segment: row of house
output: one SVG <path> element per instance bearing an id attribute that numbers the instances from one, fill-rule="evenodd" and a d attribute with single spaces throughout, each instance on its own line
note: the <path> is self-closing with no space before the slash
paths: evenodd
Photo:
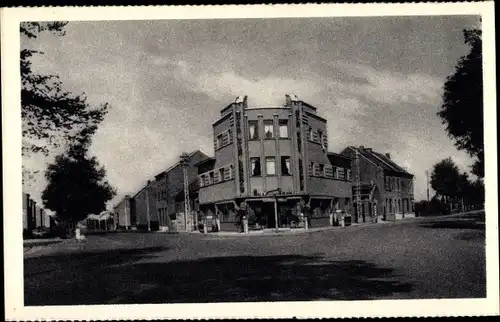
<path id="1" fill-rule="evenodd" d="M 26 232 L 30 232 L 35 229 L 46 228 L 51 228 L 54 224 L 54 220 L 52 216 L 51 216 L 30 197 L 30 194 L 23 192 L 22 202 L 23 206 L 23 230 Z"/>
<path id="2" fill-rule="evenodd" d="M 184 214 L 184 191 L 183 168 L 180 162 L 160 173 L 133 196 L 126 196 L 114 209 L 117 226 L 126 229 L 137 228 L 183 230 L 189 230 L 199 220 L 206 218 L 218 218 L 221 230 L 235 230 L 237 221 L 236 210 L 245 202 L 249 213 L 258 219 L 259 225 L 269 228 L 290 226 L 300 213 L 301 205 L 309 205 L 309 222 L 311 227 L 329 225 L 329 214 L 340 209 L 355 216 L 355 222 L 371 222 L 376 216 L 384 220 L 393 220 L 413 215 L 413 176 L 393 161 L 388 153 L 378 153 L 369 148 L 350 146 L 338 153 L 328 151 L 327 120 L 317 114 L 317 108 L 300 100 L 295 95 L 286 95 L 286 103 L 282 106 L 252 107 L 247 106 L 247 97 L 240 97 L 220 111 L 220 118 L 212 124 L 214 136 L 214 153 L 212 157 L 198 150 L 189 154 L 186 169 L 188 177 L 191 214 Z"/>

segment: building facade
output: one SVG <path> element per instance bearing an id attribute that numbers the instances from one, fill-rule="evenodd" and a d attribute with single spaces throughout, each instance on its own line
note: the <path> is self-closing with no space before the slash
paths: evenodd
<path id="1" fill-rule="evenodd" d="M 184 177 L 183 168 L 180 162 L 178 162 L 155 176 L 153 180 L 149 180 L 137 193 L 132 196 L 127 196 L 118 203 L 114 208 L 113 212 L 117 229 L 166 230 L 173 231 L 191 229 L 191 227 L 186 227 L 186 216 L 184 216 L 183 200 L 180 196 L 184 190 Z M 197 150 L 187 155 L 187 173 L 189 182 L 193 182 L 197 181 L 198 171 L 196 164 L 208 158 L 203 152 Z M 197 209 L 197 203 L 196 194 L 193 190 L 192 194 L 194 198 L 190 197 L 191 205 L 191 209 L 195 212 Z M 191 212 L 188 219 L 190 223 L 194 225 L 194 220 L 189 220 L 196 215 Z"/>
<path id="2" fill-rule="evenodd" d="M 30 194 L 23 192 L 23 199 L 22 197 L 23 205 L 23 230 L 26 232 L 30 232 L 35 229 L 42 228 L 50 228 L 54 225 L 54 221 L 52 217 L 30 197 Z"/>
<path id="3" fill-rule="evenodd" d="M 373 151 L 371 148 L 349 146 L 340 153 L 352 159 L 351 168 L 353 179 L 352 184 L 353 206 L 356 222 L 368 222 L 373 221 L 375 216 L 385 220 L 394 220 L 414 216 L 414 199 L 413 180 L 414 176 L 398 165 L 392 160 L 389 153 L 384 154 Z M 360 208 L 359 212 L 357 211 L 358 203 Z"/>
<path id="4" fill-rule="evenodd" d="M 214 158 L 210 158 L 199 164 L 199 198 L 200 210 L 205 216 L 219 218 L 222 231 L 236 229 L 236 211 L 244 200 L 248 206 L 249 214 L 256 217 L 259 225 L 269 228 L 292 226 L 300 212 L 300 204 L 306 203 L 311 211 L 309 216 L 311 226 L 327 225 L 329 221 L 329 213 L 337 209 L 349 210 L 351 206 L 351 158 L 347 156 L 328 152 L 327 120 L 318 115 L 316 108 L 298 99 L 293 95 L 287 95 L 285 105 L 272 107 L 247 107 L 247 97 L 240 97 L 233 103 L 221 110 L 221 118 L 213 123 L 214 139 Z"/>

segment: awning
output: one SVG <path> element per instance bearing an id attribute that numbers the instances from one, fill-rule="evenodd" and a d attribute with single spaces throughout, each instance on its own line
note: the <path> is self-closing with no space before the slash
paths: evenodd
<path id="1" fill-rule="evenodd" d="M 108 212 L 103 212 L 105 213 L 100 213 L 102 214 L 98 216 L 98 220 L 107 220 L 111 218 L 111 214 Z"/>

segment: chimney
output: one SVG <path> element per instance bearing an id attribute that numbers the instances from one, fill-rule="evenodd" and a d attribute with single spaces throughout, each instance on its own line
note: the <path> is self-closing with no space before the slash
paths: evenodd
<path id="1" fill-rule="evenodd" d="M 364 150 L 364 146 L 362 145 L 360 146 L 359 147 L 360 150 Z"/>
<path id="2" fill-rule="evenodd" d="M 371 153 L 372 152 L 372 148 L 365 148 L 366 151 Z"/>
<path id="3" fill-rule="evenodd" d="M 385 156 L 389 159 L 391 159 L 390 153 L 385 153 Z"/>
<path id="4" fill-rule="evenodd" d="M 148 180 L 147 183 L 148 186 L 151 182 L 151 180 Z"/>

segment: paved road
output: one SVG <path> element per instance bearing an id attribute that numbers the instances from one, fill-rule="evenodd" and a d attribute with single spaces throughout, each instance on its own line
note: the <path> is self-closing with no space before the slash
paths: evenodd
<path id="1" fill-rule="evenodd" d="M 298 235 L 222 237 L 197 235 L 177 235 L 128 233 L 90 236 L 86 243 L 67 242 L 31 249 L 25 253 L 24 275 L 25 279 L 25 305 L 53 305 L 153 303 L 257 301 L 389 299 L 486 297 L 485 262 L 484 215 L 470 215 L 409 220 L 395 223 L 351 227 Z"/>

